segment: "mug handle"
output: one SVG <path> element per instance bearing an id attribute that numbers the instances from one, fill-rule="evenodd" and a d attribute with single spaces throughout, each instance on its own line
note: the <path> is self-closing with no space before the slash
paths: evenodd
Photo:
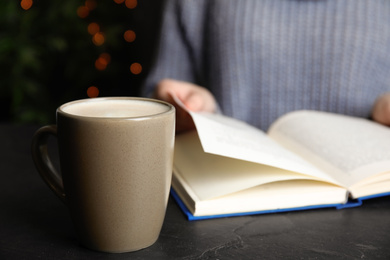
<path id="1" fill-rule="evenodd" d="M 40 175 L 44 181 L 55 194 L 66 204 L 66 196 L 64 191 L 62 177 L 55 168 L 49 156 L 48 151 L 48 139 L 51 135 L 57 138 L 57 125 L 49 125 L 41 128 L 36 131 L 33 137 L 31 149 L 32 155 L 33 160 L 38 171 Z"/>

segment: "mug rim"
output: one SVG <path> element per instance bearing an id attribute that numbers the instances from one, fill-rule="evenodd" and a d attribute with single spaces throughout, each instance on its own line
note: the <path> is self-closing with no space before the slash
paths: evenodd
<path id="1" fill-rule="evenodd" d="M 117 97 L 101 97 L 81 99 L 76 100 L 67 102 L 63 104 L 57 108 L 57 113 L 61 114 L 67 117 L 76 118 L 104 120 L 136 120 L 152 118 L 160 116 L 165 114 L 174 113 L 176 108 L 171 104 L 167 102 L 160 100 L 151 98 L 141 97 Z M 106 100 L 128 100 L 143 101 L 155 103 L 159 103 L 168 107 L 169 108 L 165 111 L 157 113 L 138 116 L 130 116 L 116 117 L 94 116 L 82 115 L 70 113 L 63 110 L 64 107 L 79 103 L 100 102 Z"/>

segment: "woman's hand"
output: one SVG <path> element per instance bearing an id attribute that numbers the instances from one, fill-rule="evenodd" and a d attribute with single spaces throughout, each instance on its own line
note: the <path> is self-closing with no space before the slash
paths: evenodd
<path id="1" fill-rule="evenodd" d="M 372 118 L 377 122 L 387 126 L 390 126 L 390 93 L 386 93 L 378 98 L 375 103 L 373 109 L 372 114 Z"/>
<path id="2" fill-rule="evenodd" d="M 176 109 L 176 132 L 188 131 L 195 128 L 192 118 L 186 111 L 176 103 L 172 96 L 176 96 L 184 105 L 188 110 L 198 112 L 202 111 L 209 112 L 216 112 L 217 108 L 217 104 L 213 95 L 207 89 L 197 85 L 187 82 L 170 79 L 164 79 L 159 82 L 154 93 L 154 97 L 168 102 L 174 105 Z"/>

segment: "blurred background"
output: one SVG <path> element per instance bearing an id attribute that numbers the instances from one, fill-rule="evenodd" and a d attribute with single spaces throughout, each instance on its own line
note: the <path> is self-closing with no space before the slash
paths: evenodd
<path id="1" fill-rule="evenodd" d="M 55 123 L 55 109 L 62 103 L 76 99 L 109 96 L 139 96 L 139 89 L 151 65 L 157 40 L 161 17 L 162 0 L 68 0 L 64 1 L 42 0 L 6 0 L 0 2 L 0 122 L 42 124 Z"/>

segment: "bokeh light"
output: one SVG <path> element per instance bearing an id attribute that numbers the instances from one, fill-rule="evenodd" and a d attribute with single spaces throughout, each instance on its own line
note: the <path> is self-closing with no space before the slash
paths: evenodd
<path id="1" fill-rule="evenodd" d="M 137 0 L 126 0 L 125 3 L 126 7 L 130 9 L 134 9 L 137 5 Z"/>
<path id="2" fill-rule="evenodd" d="M 87 89 L 87 93 L 88 97 L 92 98 L 97 97 L 98 97 L 99 93 L 99 89 L 95 86 L 91 86 Z"/>
<path id="3" fill-rule="evenodd" d="M 134 62 L 136 63 L 132 63 L 130 67 L 130 69 L 131 73 L 137 75 L 141 73 L 142 71 L 142 67 L 140 63 Z"/>
<path id="4" fill-rule="evenodd" d="M 129 42 L 133 42 L 136 38 L 136 35 L 134 31 L 132 30 L 127 30 L 126 32 L 125 30 L 124 37 L 125 41 Z"/>
<path id="5" fill-rule="evenodd" d="M 86 0 L 85 3 L 85 5 L 90 11 L 95 9 L 97 5 L 96 1 L 94 0 Z"/>
<path id="6" fill-rule="evenodd" d="M 33 1 L 31 0 L 21 0 L 20 4 L 22 8 L 22 9 L 27 10 L 31 8 L 33 4 Z"/>
<path id="7" fill-rule="evenodd" d="M 126 1 L 124 0 L 113 0 L 115 3 L 120 4 L 124 3 Z"/>
<path id="8" fill-rule="evenodd" d="M 100 58 L 96 59 L 95 63 L 95 67 L 96 69 L 101 71 L 106 69 L 106 68 L 108 64 L 103 58 L 99 57 Z"/>
<path id="9" fill-rule="evenodd" d="M 92 38 L 92 42 L 97 46 L 102 46 L 100 45 L 104 44 L 105 40 L 104 34 L 100 32 L 99 32 L 95 34 L 94 34 Z"/>
<path id="10" fill-rule="evenodd" d="M 99 57 L 103 59 L 108 63 L 106 64 L 110 63 L 111 59 L 111 55 L 108 53 L 101 53 Z"/>
<path id="11" fill-rule="evenodd" d="M 77 15 L 81 18 L 86 18 L 89 14 L 89 9 L 85 6 L 81 6 L 77 8 Z"/>
<path id="12" fill-rule="evenodd" d="M 90 35 L 94 35 L 100 31 L 100 27 L 97 23 L 93 22 L 89 24 L 88 27 L 88 32 Z"/>
<path id="13" fill-rule="evenodd" d="M 95 67 L 96 69 L 101 71 L 106 69 L 111 60 L 111 56 L 107 53 L 103 53 L 96 59 L 95 63 Z"/>

